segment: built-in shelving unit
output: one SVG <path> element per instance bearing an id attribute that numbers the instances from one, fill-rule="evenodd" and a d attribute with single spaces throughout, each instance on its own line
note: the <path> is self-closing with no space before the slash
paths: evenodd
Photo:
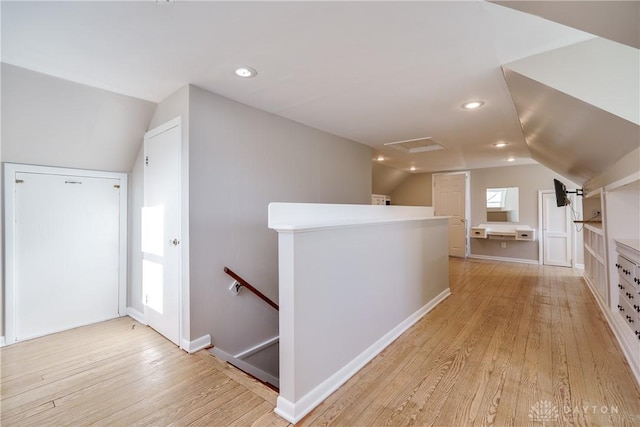
<path id="1" fill-rule="evenodd" d="M 603 223 L 589 222 L 584 224 L 584 244 L 585 270 L 584 277 L 587 282 L 618 340 L 637 380 L 640 384 L 640 309 L 640 222 L 640 170 L 606 186 L 587 192 L 583 202 L 583 211 L 586 218 L 600 216 Z"/>

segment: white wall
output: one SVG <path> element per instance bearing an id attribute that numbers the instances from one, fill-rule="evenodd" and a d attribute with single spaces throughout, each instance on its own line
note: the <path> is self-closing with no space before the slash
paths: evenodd
<path id="1" fill-rule="evenodd" d="M 189 91 L 190 197 L 190 227 L 191 335 L 196 338 L 210 333 L 214 345 L 226 353 L 237 354 L 278 334 L 278 314 L 274 309 L 246 291 L 235 297 L 227 289 L 232 281 L 222 270 L 226 265 L 272 299 L 278 302 L 277 243 L 276 232 L 267 228 L 267 205 L 273 201 L 369 204 L 371 191 L 371 148 L 247 106 L 192 86 Z"/>
<path id="2" fill-rule="evenodd" d="M 8 162 L 121 172 L 130 172 L 146 129 L 155 107 L 153 103 L 80 84 L 2 63 L 2 162 Z"/>

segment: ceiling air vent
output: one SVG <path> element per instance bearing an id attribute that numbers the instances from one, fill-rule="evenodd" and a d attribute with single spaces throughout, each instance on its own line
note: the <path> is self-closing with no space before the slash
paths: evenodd
<path id="1" fill-rule="evenodd" d="M 391 147 L 403 152 L 412 154 L 417 153 L 445 149 L 446 147 L 442 145 L 430 137 L 420 138 L 386 143 L 383 145 Z"/>

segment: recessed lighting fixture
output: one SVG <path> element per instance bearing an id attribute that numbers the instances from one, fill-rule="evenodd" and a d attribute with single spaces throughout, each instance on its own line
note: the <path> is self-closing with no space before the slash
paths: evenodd
<path id="1" fill-rule="evenodd" d="M 464 109 L 475 109 L 480 107 L 485 104 L 484 103 L 483 101 L 472 101 L 465 103 L 460 106 Z"/>
<path id="2" fill-rule="evenodd" d="M 412 171 L 416 171 L 417 168 L 415 166 L 411 166 L 409 170 Z"/>
<path id="3" fill-rule="evenodd" d="M 380 155 L 376 157 L 376 160 L 379 161 L 383 161 L 386 159 L 381 155 Z"/>
<path id="4" fill-rule="evenodd" d="M 257 72 L 254 68 L 246 66 L 242 66 L 240 67 L 239 67 L 235 70 L 235 74 L 240 77 L 246 78 L 250 78 L 256 76 Z"/>
<path id="5" fill-rule="evenodd" d="M 500 148 L 504 147 L 509 144 L 503 142 L 497 142 L 499 143 L 495 143 L 491 145 L 496 148 Z"/>
<path id="6" fill-rule="evenodd" d="M 509 157 L 505 159 L 506 161 L 511 162 L 515 161 L 516 160 L 515 157 Z"/>

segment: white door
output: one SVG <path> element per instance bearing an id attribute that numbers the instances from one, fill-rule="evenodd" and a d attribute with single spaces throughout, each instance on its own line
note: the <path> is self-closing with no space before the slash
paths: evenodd
<path id="1" fill-rule="evenodd" d="M 542 192 L 542 233 L 543 255 L 543 265 L 571 267 L 571 214 L 570 210 L 567 206 L 561 207 L 557 207 L 555 196 L 555 192 Z"/>
<path id="2" fill-rule="evenodd" d="M 14 252 L 13 266 L 14 275 L 13 296 L 14 342 L 117 317 L 119 308 L 120 180 L 116 179 L 34 173 L 15 173 Z"/>
<path id="3" fill-rule="evenodd" d="M 144 206 L 142 210 L 142 240 L 143 264 L 142 268 L 144 313 L 147 324 L 177 345 L 180 345 L 181 261 L 181 125 L 172 122 L 147 132 L 144 141 Z"/>
<path id="4" fill-rule="evenodd" d="M 435 216 L 450 216 L 449 223 L 449 256 L 466 257 L 467 253 L 467 186 L 468 180 L 467 173 L 453 173 L 451 174 L 433 174 L 433 185 L 434 191 L 433 195 L 434 209 Z"/>

